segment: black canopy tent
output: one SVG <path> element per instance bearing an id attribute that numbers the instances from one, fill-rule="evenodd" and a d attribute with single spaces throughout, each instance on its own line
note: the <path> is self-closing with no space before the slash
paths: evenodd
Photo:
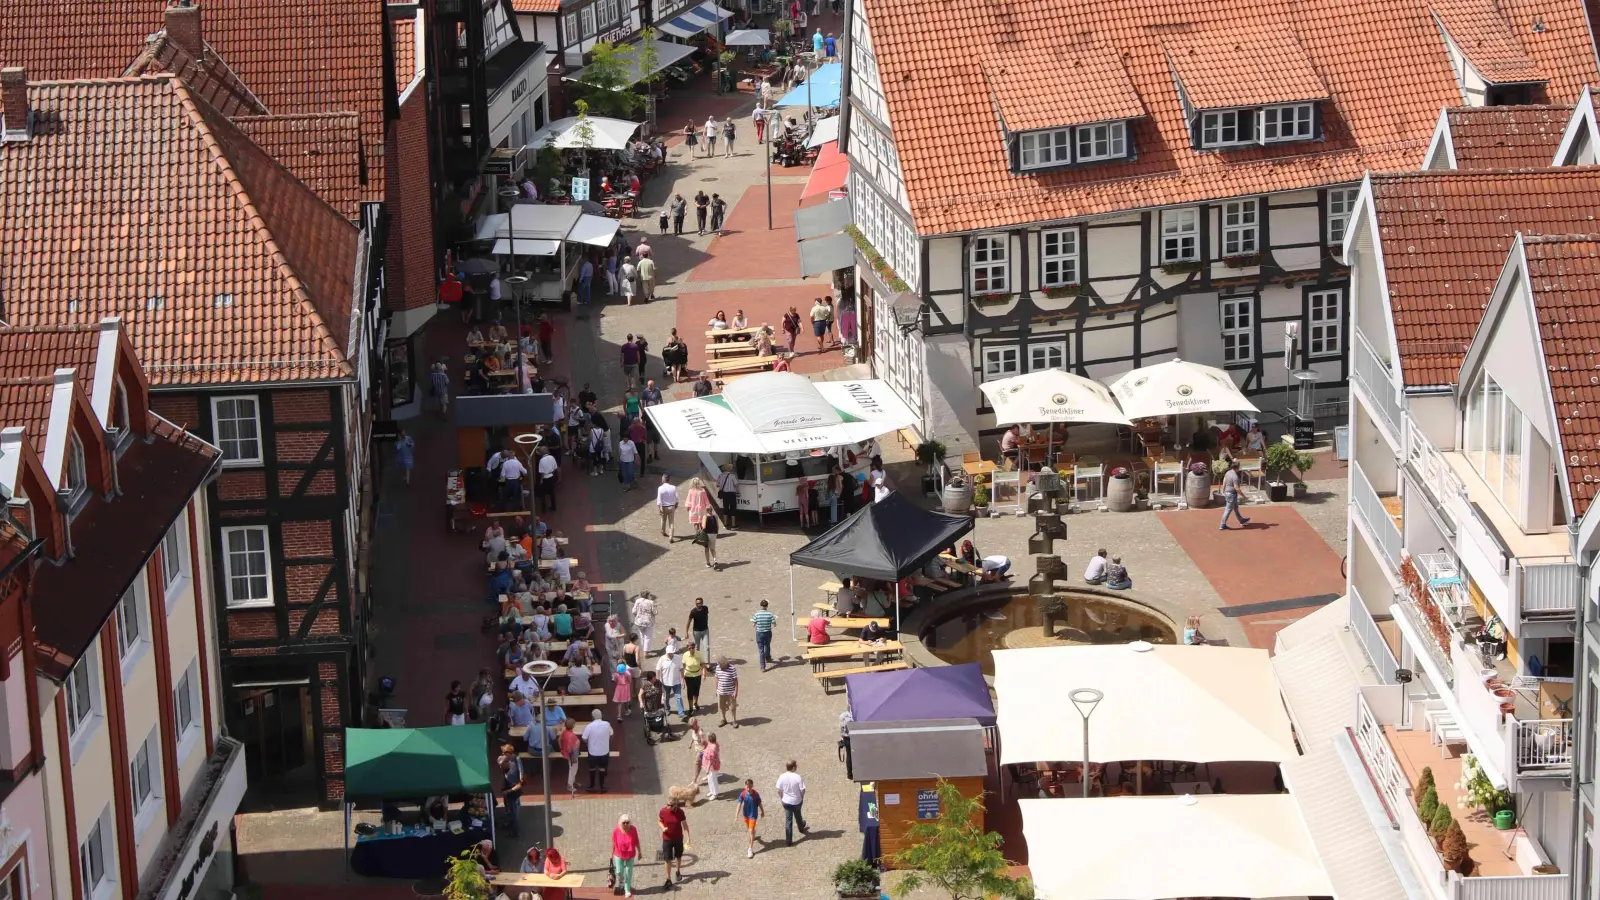
<path id="1" fill-rule="evenodd" d="M 791 628 L 793 637 L 794 617 L 793 566 L 797 565 L 831 571 L 841 575 L 856 576 L 896 582 L 896 630 L 899 626 L 898 580 L 921 568 L 940 551 L 974 528 L 972 517 L 943 514 L 922 508 L 898 492 L 893 492 L 880 501 L 871 503 L 808 544 L 791 554 Z"/>

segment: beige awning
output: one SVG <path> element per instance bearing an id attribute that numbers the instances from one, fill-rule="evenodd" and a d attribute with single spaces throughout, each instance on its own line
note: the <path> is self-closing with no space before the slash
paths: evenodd
<path id="1" fill-rule="evenodd" d="M 1160 900 L 1183 897 L 1267 898 L 1332 896 L 1334 892 L 1291 794 L 1020 800 L 1024 838 L 1029 848 L 1029 865 L 1039 900 Z"/>
<path id="2" fill-rule="evenodd" d="M 1104 694 L 1089 721 L 1090 761 L 1175 760 L 1193 762 L 1252 761 L 1282 762 L 1298 755 L 1267 651 L 1254 648 L 1135 644 L 994 651 L 1002 764 L 1083 760 L 1083 722 L 1067 695 L 1075 689 L 1094 689 Z"/>

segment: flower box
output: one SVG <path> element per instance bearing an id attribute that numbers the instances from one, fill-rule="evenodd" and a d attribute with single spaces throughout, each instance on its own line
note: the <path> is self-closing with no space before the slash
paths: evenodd
<path id="1" fill-rule="evenodd" d="M 1075 282 L 1068 284 L 1047 288 L 1043 292 L 1047 298 L 1055 299 L 1059 299 L 1076 297 L 1080 292 L 1080 285 Z"/>
<path id="2" fill-rule="evenodd" d="M 1243 254 L 1224 257 L 1222 261 L 1225 266 L 1236 269 L 1257 266 L 1261 263 L 1261 254 L 1255 253 L 1253 254 Z"/>
<path id="3" fill-rule="evenodd" d="M 1184 261 L 1165 264 L 1161 266 L 1163 272 L 1170 275 L 1188 274 L 1201 271 L 1204 267 L 1204 263 L 1200 261 Z"/>
<path id="4" fill-rule="evenodd" d="M 1014 294 L 1007 292 L 991 292 L 993 293 L 977 294 L 972 296 L 972 301 L 975 305 L 984 306 L 1002 305 L 1012 300 Z"/>

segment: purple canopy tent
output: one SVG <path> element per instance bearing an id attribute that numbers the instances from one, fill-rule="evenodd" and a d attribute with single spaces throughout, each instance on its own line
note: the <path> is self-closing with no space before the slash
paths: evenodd
<path id="1" fill-rule="evenodd" d="M 980 666 L 974 663 L 845 676 L 849 708 L 855 722 L 894 721 L 960 718 L 973 718 L 986 727 L 996 725 L 996 713 Z"/>

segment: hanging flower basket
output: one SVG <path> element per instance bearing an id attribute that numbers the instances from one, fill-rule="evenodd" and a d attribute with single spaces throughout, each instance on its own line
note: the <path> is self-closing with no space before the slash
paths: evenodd
<path id="1" fill-rule="evenodd" d="M 990 292 L 992 293 L 977 294 L 972 297 L 973 303 L 979 306 L 985 306 L 1000 305 L 1009 302 L 1015 295 L 1008 292 Z"/>

